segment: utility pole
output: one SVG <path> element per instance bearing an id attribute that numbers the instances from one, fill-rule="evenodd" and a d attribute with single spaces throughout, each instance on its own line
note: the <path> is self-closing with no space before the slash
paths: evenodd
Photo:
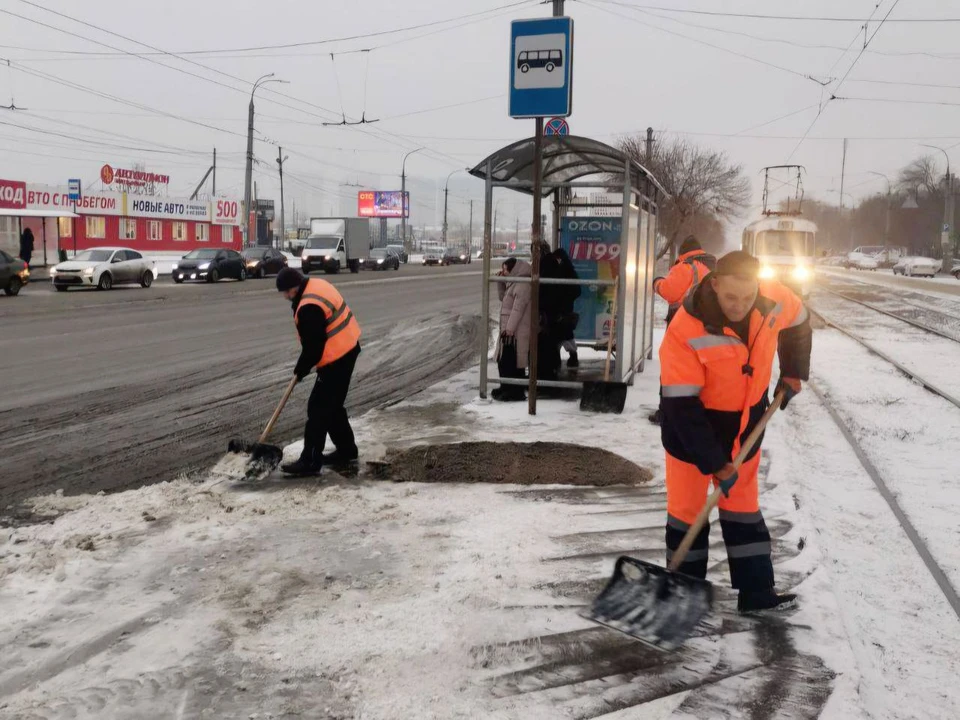
<path id="1" fill-rule="evenodd" d="M 841 175 L 840 194 L 840 213 L 842 218 L 845 175 L 845 166 L 847 151 L 847 139 L 843 139 L 843 143 Z"/>
<path id="2" fill-rule="evenodd" d="M 473 233 L 473 201 L 471 198 L 470 203 L 469 219 L 468 242 L 468 250 L 472 255 L 473 249 L 472 239 Z"/>
<path id="3" fill-rule="evenodd" d="M 213 163 L 212 186 L 212 196 L 216 198 L 216 168 L 217 164 L 216 157 L 216 149 L 214 146 L 213 153 Z"/>
<path id="4" fill-rule="evenodd" d="M 648 170 L 651 170 L 650 165 L 653 152 L 653 146 L 654 132 L 652 127 L 648 127 L 646 137 L 645 164 Z"/>
<path id="5" fill-rule="evenodd" d="M 250 219 L 252 211 L 251 204 L 251 195 L 253 152 L 254 115 L 254 96 L 256 91 L 260 86 L 271 82 L 286 83 L 287 81 L 273 79 L 275 74 L 271 73 L 261 77 L 253 84 L 248 109 L 248 127 L 246 161 L 244 201 L 244 211 L 246 215 L 243 226 L 245 230 L 244 237 L 244 246 L 252 245 L 250 241 L 251 235 Z"/>
<path id="6" fill-rule="evenodd" d="M 891 227 L 891 213 L 892 201 L 891 184 L 889 179 L 885 174 L 873 171 L 869 173 L 884 178 L 887 184 L 887 200 L 885 220 L 884 251 L 884 260 L 890 262 L 889 251 L 889 247 Z"/>
<path id="7" fill-rule="evenodd" d="M 281 197 L 280 220 L 280 233 L 278 243 L 278 249 L 282 248 L 285 237 L 285 223 L 284 200 L 283 175 L 283 165 L 289 156 L 283 156 L 282 151 L 282 147 L 278 145 L 278 156 L 277 161 L 279 168 L 280 192 Z"/>
<path id="8" fill-rule="evenodd" d="M 515 243 L 517 247 L 518 249 L 520 244 L 519 241 L 519 217 L 516 218 L 515 227 Z"/>
<path id="9" fill-rule="evenodd" d="M 954 201 L 952 183 L 952 175 L 950 167 L 950 159 L 946 150 L 937 146 L 929 145 L 921 145 L 925 147 L 939 150 L 944 154 L 946 161 L 946 169 L 945 190 L 943 224 L 941 234 L 942 265 L 941 270 L 947 274 L 951 273 L 953 264 L 953 250 L 950 237 L 953 228 L 954 210 Z"/>
<path id="10" fill-rule="evenodd" d="M 443 214 L 442 237 L 442 244 L 445 249 L 447 247 L 448 235 L 448 205 L 449 185 L 449 181 L 453 174 L 460 171 L 458 170 L 454 170 L 447 176 L 444 188 L 444 207 Z"/>
<path id="11" fill-rule="evenodd" d="M 407 238 L 406 235 L 407 206 L 405 166 L 406 160 L 409 156 L 424 149 L 423 147 L 410 151 L 404 155 L 402 163 L 401 186 L 401 229 L 402 237 L 401 242 L 405 247 Z"/>

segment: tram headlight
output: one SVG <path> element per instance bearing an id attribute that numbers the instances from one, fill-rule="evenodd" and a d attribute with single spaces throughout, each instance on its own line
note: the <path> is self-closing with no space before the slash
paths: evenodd
<path id="1" fill-rule="evenodd" d="M 772 266 L 768 265 L 762 265 L 759 274 L 759 279 L 773 279 L 777 277 L 777 273 L 776 269 Z"/>
<path id="2" fill-rule="evenodd" d="M 802 265 L 794 266 L 792 273 L 793 279 L 799 282 L 805 282 L 811 279 L 811 272 L 809 268 Z"/>

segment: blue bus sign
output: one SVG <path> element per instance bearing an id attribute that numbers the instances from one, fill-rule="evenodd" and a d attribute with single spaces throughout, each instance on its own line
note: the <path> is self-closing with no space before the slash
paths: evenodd
<path id="1" fill-rule="evenodd" d="M 81 192 L 81 179 L 68 179 L 68 195 L 70 201 L 76 201 L 80 200 Z"/>
<path id="2" fill-rule="evenodd" d="M 516 20 L 511 23 L 511 59 L 510 70 L 509 113 L 512 118 L 560 117 L 570 116 L 572 109 L 573 19 L 568 17 L 553 17 L 544 19 Z"/>

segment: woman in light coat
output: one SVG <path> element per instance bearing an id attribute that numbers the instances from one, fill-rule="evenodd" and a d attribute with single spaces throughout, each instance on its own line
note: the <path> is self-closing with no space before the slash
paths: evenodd
<path id="1" fill-rule="evenodd" d="M 501 377 L 524 378 L 528 362 L 530 346 L 531 289 L 530 283 L 500 282 L 498 286 L 498 293 L 501 300 L 500 325 L 500 333 L 497 349 L 498 366 Z M 531 266 L 527 262 L 511 258 L 504 263 L 500 274 L 506 277 L 531 277 Z M 526 398 L 522 386 L 503 385 L 491 392 L 492 398 L 500 400 L 522 400 Z M 508 345 L 515 347 L 516 364 L 512 360 L 512 353 Z"/>

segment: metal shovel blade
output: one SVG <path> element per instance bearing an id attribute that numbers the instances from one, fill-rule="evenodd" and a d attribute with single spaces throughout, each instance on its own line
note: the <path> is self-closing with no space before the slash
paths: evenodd
<path id="1" fill-rule="evenodd" d="M 691 635 L 698 624 L 707 614 L 712 606 L 713 590 L 709 582 L 665 569 L 659 566 L 622 555 L 617 561 L 612 578 L 594 601 L 585 618 L 624 633 L 657 649 L 668 651 L 676 649 Z"/>
<path id="2" fill-rule="evenodd" d="M 250 455 L 250 464 L 265 470 L 272 469 L 278 466 L 282 460 L 283 456 L 283 451 L 280 447 L 264 443 L 250 443 L 236 438 L 230 440 L 228 444 L 228 451 L 233 453 Z"/>
<path id="3" fill-rule="evenodd" d="M 621 414 L 624 410 L 627 393 L 627 383 L 608 381 L 584 381 L 582 391 L 580 406 L 580 411 Z"/>

